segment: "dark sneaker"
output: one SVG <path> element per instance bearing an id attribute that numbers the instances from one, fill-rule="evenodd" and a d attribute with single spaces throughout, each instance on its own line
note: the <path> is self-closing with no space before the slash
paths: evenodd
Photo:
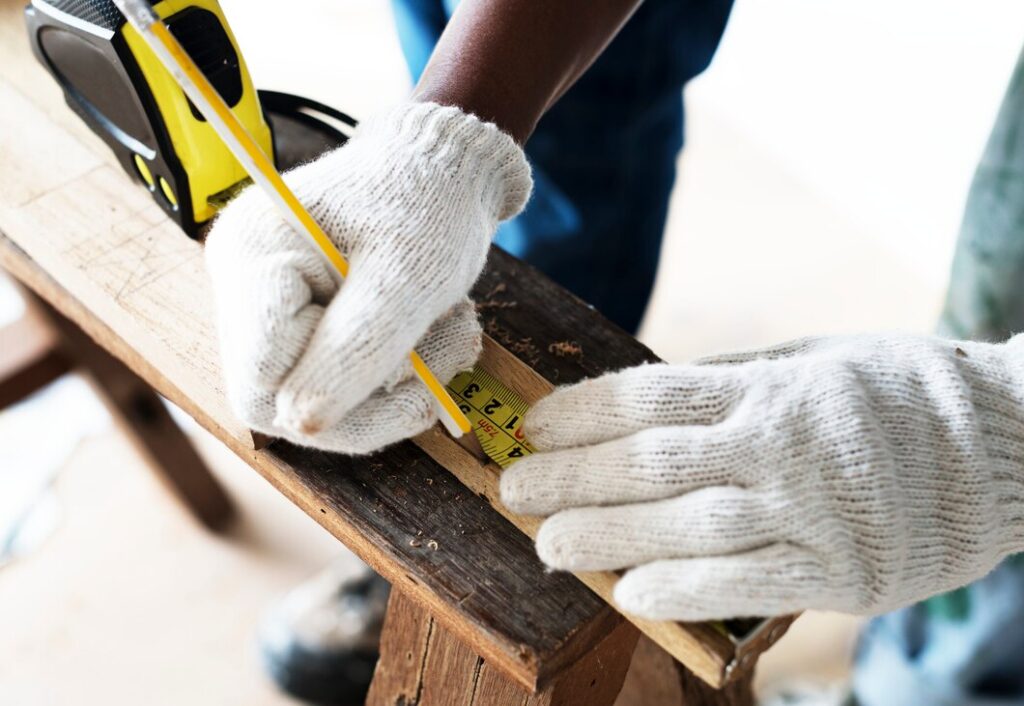
<path id="1" fill-rule="evenodd" d="M 390 587 L 381 577 L 368 570 L 366 574 L 352 577 L 351 563 L 339 563 L 328 567 L 311 579 L 293 589 L 270 610 L 260 627 L 259 636 L 261 654 L 268 672 L 282 690 L 299 699 L 318 704 L 345 706 L 364 702 L 378 656 L 379 638 Z"/>

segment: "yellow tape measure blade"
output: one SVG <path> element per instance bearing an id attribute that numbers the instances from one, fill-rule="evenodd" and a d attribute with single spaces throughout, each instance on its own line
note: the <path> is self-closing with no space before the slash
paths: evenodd
<path id="1" fill-rule="evenodd" d="M 529 407 L 518 395 L 481 368 L 475 368 L 454 377 L 447 387 L 463 412 L 469 418 L 475 434 L 487 456 L 503 468 L 534 451 L 526 439 L 522 427 L 524 418 Z"/>

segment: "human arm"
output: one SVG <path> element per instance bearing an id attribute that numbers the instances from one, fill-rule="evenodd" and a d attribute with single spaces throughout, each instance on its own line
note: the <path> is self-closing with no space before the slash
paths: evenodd
<path id="1" fill-rule="evenodd" d="M 259 192 L 249 188 L 218 219 L 208 239 L 207 262 L 215 295 L 227 394 L 237 415 L 252 428 L 300 443 L 349 453 L 365 453 L 423 430 L 437 418 L 425 388 L 414 381 L 404 358 L 414 346 L 443 381 L 475 361 L 481 332 L 465 296 L 481 269 L 497 224 L 522 210 L 531 188 L 529 169 L 520 145 L 544 109 L 590 63 L 637 2 L 531 4 L 517 0 L 465 0 L 415 97 L 363 122 L 348 145 L 288 174 L 286 179 L 351 263 L 351 275 L 339 290 L 316 254 L 289 228 Z"/>
<path id="2" fill-rule="evenodd" d="M 533 0 L 463 0 L 443 33 L 413 94 L 415 100 L 454 106 L 495 124 L 521 144 L 525 143 L 540 118 L 590 66 L 642 2 L 638 0 L 568 0 L 557 2 L 537 2 Z"/>

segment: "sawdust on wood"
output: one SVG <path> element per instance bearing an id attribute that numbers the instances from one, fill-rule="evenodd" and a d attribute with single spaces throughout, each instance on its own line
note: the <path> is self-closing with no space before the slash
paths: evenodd
<path id="1" fill-rule="evenodd" d="M 505 309 L 517 307 L 518 302 L 514 300 L 508 301 L 501 301 L 494 298 L 506 291 L 508 287 L 503 283 L 499 283 L 486 294 L 481 301 L 477 302 L 475 306 L 478 312 L 490 309 Z"/>
<path id="2" fill-rule="evenodd" d="M 477 311 L 483 311 L 493 309 L 507 309 L 516 307 L 519 304 L 515 301 L 509 301 L 505 302 L 490 300 L 475 303 Z"/>
<path id="3" fill-rule="evenodd" d="M 575 341 L 560 341 L 552 343 L 548 346 L 548 352 L 553 354 L 560 358 L 574 358 L 581 361 L 583 357 L 583 350 L 580 344 Z"/>
<path id="4" fill-rule="evenodd" d="M 518 338 L 513 338 L 510 332 L 499 325 L 495 317 L 491 317 L 485 322 L 484 331 L 507 350 L 525 359 L 529 366 L 534 367 L 540 362 L 541 350 L 532 342 L 532 337 Z"/>

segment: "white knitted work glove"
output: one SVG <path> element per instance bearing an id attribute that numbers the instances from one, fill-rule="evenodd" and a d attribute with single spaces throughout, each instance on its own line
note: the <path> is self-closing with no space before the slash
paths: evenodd
<path id="1" fill-rule="evenodd" d="M 525 418 L 525 434 L 542 451 L 516 463 L 501 478 L 502 500 L 515 512 L 548 516 L 536 540 L 541 559 L 554 568 L 578 571 L 630 569 L 615 587 L 615 600 L 626 611 L 654 619 L 695 620 L 790 613 L 812 607 L 867 615 L 891 610 L 980 578 L 1007 554 L 1024 549 L 1024 338 L 1024 334 L 1001 346 L 908 336 L 859 336 L 802 340 L 762 352 L 723 357 L 692 366 L 648 365 L 608 375 L 556 391 L 536 405 Z"/>
<path id="2" fill-rule="evenodd" d="M 260 190 L 251 186 L 225 209 L 213 226 L 206 245 L 206 260 L 215 298 L 222 359 L 228 396 L 237 416 L 255 430 L 303 444 L 348 453 L 367 453 L 428 428 L 436 419 L 431 395 L 413 374 L 407 355 L 415 348 L 443 383 L 473 364 L 479 352 L 480 328 L 466 295 L 482 269 L 497 223 L 520 212 L 533 185 L 523 151 L 496 127 L 451 107 L 410 101 L 363 123 L 347 145 L 287 174 L 285 180 L 350 262 L 350 274 L 338 292 L 325 259 L 304 237 L 294 232 Z"/>

